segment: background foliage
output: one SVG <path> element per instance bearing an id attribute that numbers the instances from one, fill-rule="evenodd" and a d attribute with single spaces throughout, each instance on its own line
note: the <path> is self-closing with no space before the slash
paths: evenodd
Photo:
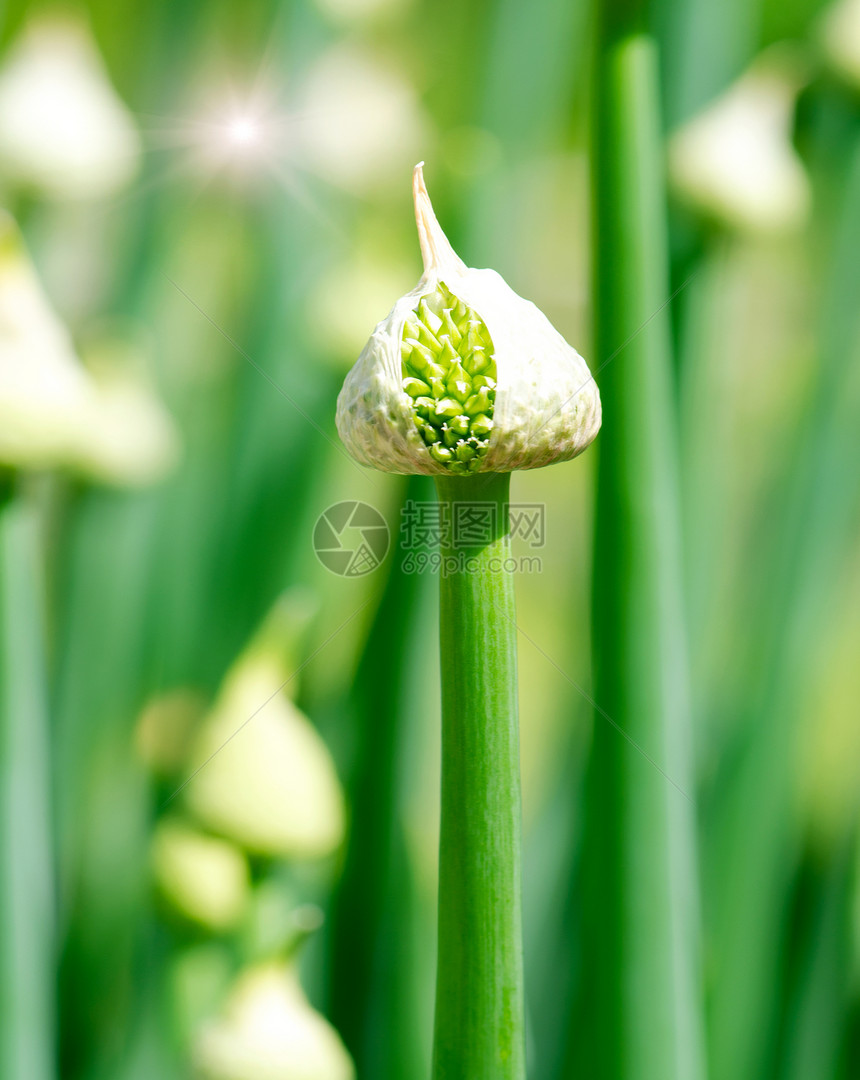
<path id="1" fill-rule="evenodd" d="M 25 453 L 2 443 L 20 408 L 0 384 L 3 509 L 0 516 L 1 1074 L 19 1080 L 208 1076 L 263 1080 L 267 1014 L 305 1033 L 279 1077 L 330 1080 L 351 1072 L 339 1042 L 304 1001 L 332 1021 L 362 1078 L 405 1080 L 427 1074 L 432 1019 L 439 725 L 435 579 L 399 571 L 399 551 L 366 578 L 338 579 L 317 563 L 310 542 L 315 519 L 336 501 L 362 498 L 384 512 L 396 537 L 402 501 L 431 497 L 423 482 L 361 471 L 339 449 L 332 419 L 338 386 L 375 323 L 420 275 L 408 187 L 411 166 L 422 157 L 439 217 L 467 264 L 492 267 L 541 307 L 604 380 L 631 341 L 592 337 L 592 103 L 603 65 L 593 9 L 581 0 L 228 2 L 96 1 L 58 11 L 12 0 L 0 23 L 0 191 L 26 245 L 0 244 L 4 266 L 31 265 L 86 370 L 125 378 L 160 418 L 137 412 L 96 446 Z M 712 1080 L 849 1078 L 860 1068 L 860 897 L 857 879 L 860 384 L 860 14 L 855 0 L 829 10 L 810 0 L 655 0 L 639 17 L 657 44 L 663 130 L 652 138 L 650 164 L 630 160 L 629 192 L 668 168 L 667 280 L 661 288 L 681 519 L 683 612 L 672 613 L 689 674 L 707 1062 Z M 667 766 L 662 745 L 627 745 L 592 682 L 590 596 L 607 596 L 607 560 L 593 559 L 593 511 L 600 442 L 618 420 L 608 407 L 598 445 L 577 463 L 514 476 L 514 500 L 547 505 L 542 571 L 518 578 L 530 1076 L 545 1080 L 587 1075 L 576 1046 L 607 1061 L 584 1005 L 589 940 L 604 929 L 582 906 L 583 826 L 605 795 L 584 781 L 594 737 L 620 740 L 633 792 Z M 79 89 L 56 58 L 24 65 L 20 44 L 41 20 L 63 41 L 87 37 L 90 77 L 124 109 L 118 118 L 74 106 Z M 41 314 L 9 299 L 0 365 L 42 364 Z M 752 69 L 756 76 L 715 130 L 688 127 Z M 46 114 L 4 89 L 15 67 L 49 95 Z M 264 982 L 271 968 L 302 972 L 293 999 Z M 247 722 L 222 751 L 206 797 L 206 748 Z M 260 983 L 242 1012 L 241 980 L 257 974 Z M 92 434 L 111 412 L 109 400 L 84 425 Z M 270 773 L 300 797 L 279 801 Z"/>

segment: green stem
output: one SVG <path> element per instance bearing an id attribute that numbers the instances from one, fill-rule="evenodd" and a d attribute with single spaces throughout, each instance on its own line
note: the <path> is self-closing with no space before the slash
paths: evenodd
<path id="1" fill-rule="evenodd" d="M 571 1033 L 575 1075 L 597 1080 L 700 1080 L 704 1076 L 699 968 L 696 868 L 687 671 L 682 613 L 677 471 L 667 310 L 668 284 L 655 52 L 647 36 L 605 41 L 600 68 L 600 109 L 596 126 L 596 262 L 598 355 L 608 357 L 625 344 L 600 375 L 605 424 L 600 440 L 593 607 L 596 716 L 589 767 L 582 878 L 587 917 L 582 995 L 593 1021 Z"/>
<path id="2" fill-rule="evenodd" d="M 525 1073 L 521 895 L 521 821 L 517 703 L 515 602 L 513 577 L 502 565 L 511 552 L 508 531 L 509 474 L 485 474 L 470 478 L 440 477 L 436 480 L 439 502 L 453 523 L 457 504 L 469 502 L 492 525 L 487 542 L 461 547 L 457 526 L 441 546 L 440 626 L 442 697 L 442 766 L 437 989 L 433 1080 L 523 1080 Z"/>
<path id="3" fill-rule="evenodd" d="M 40 551 L 37 519 L 21 498 L 9 498 L 8 491 L 0 494 L 0 834 L 0 1076 L 35 1080 L 51 1080 L 54 1076 L 54 1005 L 55 948 L 54 889 L 52 858 L 49 741 L 43 646 Z"/>

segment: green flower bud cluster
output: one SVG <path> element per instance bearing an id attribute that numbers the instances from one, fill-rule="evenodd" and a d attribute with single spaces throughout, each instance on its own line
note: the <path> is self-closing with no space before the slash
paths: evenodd
<path id="1" fill-rule="evenodd" d="M 496 382 L 496 369 L 493 344 L 486 326 L 476 313 L 451 293 L 440 281 L 436 289 L 422 298 L 404 325 L 401 345 L 402 387 L 413 402 L 414 422 L 432 457 L 451 473 L 466 474 L 477 472 L 486 454 L 492 429 Z"/>

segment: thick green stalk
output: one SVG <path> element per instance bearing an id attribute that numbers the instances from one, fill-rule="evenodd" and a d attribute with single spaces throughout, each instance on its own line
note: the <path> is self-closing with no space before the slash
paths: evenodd
<path id="1" fill-rule="evenodd" d="M 488 541 L 460 547 L 464 534 L 456 526 L 441 547 L 440 625 L 442 696 L 442 777 L 437 988 L 433 1080 L 523 1080 L 525 1072 L 521 902 L 521 836 L 514 582 L 503 561 L 510 556 L 507 508 L 510 478 L 508 474 L 480 474 L 475 477 L 438 477 L 436 483 L 440 503 L 448 515 L 456 515 L 456 503 L 471 503 L 492 526 Z"/>
<path id="2" fill-rule="evenodd" d="M 604 40 L 600 71 L 595 180 L 598 356 L 612 359 L 600 376 L 605 425 L 600 437 L 594 580 L 595 719 L 588 779 L 582 879 L 587 914 L 582 1005 L 571 1031 L 573 1066 L 567 1076 L 602 1080 L 702 1080 L 703 1070 L 692 774 L 688 742 L 690 721 L 682 612 L 677 472 L 667 310 L 668 285 L 655 50 L 646 36 Z"/>

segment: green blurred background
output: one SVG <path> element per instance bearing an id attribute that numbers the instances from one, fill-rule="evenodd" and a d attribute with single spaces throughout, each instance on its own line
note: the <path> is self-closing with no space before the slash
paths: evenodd
<path id="1" fill-rule="evenodd" d="M 426 482 L 366 472 L 343 455 L 333 426 L 336 392 L 374 325 L 421 273 L 409 194 L 411 166 L 422 158 L 439 219 L 468 265 L 491 266 L 544 311 L 596 370 L 622 356 L 626 341 L 592 354 L 592 99 L 600 64 L 593 7 L 582 0 L 322 0 L 292 3 L 99 0 L 60 8 L 11 1 L 0 19 L 0 500 L 0 1075 L 9 1080 L 148 1080 L 153 1076 L 251 1080 L 408 1080 L 428 1074 L 433 1000 L 439 717 L 435 576 L 403 573 L 397 547 L 375 572 L 351 580 L 327 572 L 312 551 L 313 522 L 333 503 L 363 499 L 384 513 L 396 542 L 403 500 L 433 498 Z M 698 832 L 707 1054 L 712 1080 L 841 1080 L 860 1075 L 860 906 L 857 815 L 860 772 L 860 2 L 655 0 L 643 17 L 659 48 L 667 179 L 670 318 Z M 596 463 L 602 437 L 579 462 L 515 476 L 513 499 L 547 506 L 541 570 L 518 578 L 530 1077 L 540 1080 L 580 1078 L 570 1044 L 586 1042 L 582 950 L 593 930 L 578 901 L 585 772 L 594 726 L 609 721 L 592 707 L 590 608 Z M 629 747 L 634 769 L 653 770 L 660 746 Z"/>

